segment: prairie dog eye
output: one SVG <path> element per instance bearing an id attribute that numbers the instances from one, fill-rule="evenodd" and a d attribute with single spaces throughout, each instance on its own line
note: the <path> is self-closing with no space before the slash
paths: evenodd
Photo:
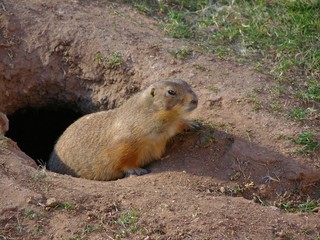
<path id="1" fill-rule="evenodd" d="M 169 88 L 168 93 L 171 95 L 176 95 L 176 92 L 174 90 L 170 89 Z"/>

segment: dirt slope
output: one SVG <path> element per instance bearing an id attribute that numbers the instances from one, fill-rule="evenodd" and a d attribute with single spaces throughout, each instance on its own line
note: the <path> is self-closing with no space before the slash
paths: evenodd
<path id="1" fill-rule="evenodd" d="M 199 97 L 199 107 L 192 116 L 204 125 L 200 131 L 181 134 L 170 143 L 164 158 L 150 165 L 151 173 L 140 177 L 132 177 L 110 182 L 96 182 L 52 173 L 38 167 L 32 159 L 21 151 L 13 141 L 0 134 L 0 239 L 232 239 L 318 239 L 320 235 L 319 210 L 312 213 L 288 213 L 272 205 L 274 201 L 282 203 L 306 202 L 308 198 L 319 199 L 320 193 L 319 165 L 311 158 L 296 155 L 291 152 L 297 147 L 280 136 L 293 136 L 301 130 L 301 125 L 265 111 L 253 111 L 253 103 L 248 100 L 248 96 L 259 89 L 271 87 L 273 83 L 270 78 L 259 73 L 247 66 L 220 60 L 211 55 L 201 53 L 186 41 L 172 39 L 165 36 L 157 25 L 156 21 L 137 12 L 129 6 L 120 3 L 101 0 L 87 1 L 75 1 L 1 0 L 0 8 L 0 111 L 8 115 L 11 124 L 7 136 L 19 135 L 31 145 L 40 151 L 44 148 L 43 139 L 37 140 L 40 131 L 54 135 L 44 121 L 44 129 L 37 130 L 39 123 L 22 116 L 26 109 L 51 106 L 66 106 L 81 114 L 117 107 L 133 94 L 155 80 L 170 78 L 179 78 L 188 81 Z M 170 52 L 186 48 L 194 50 L 186 59 L 175 59 Z M 12 133 L 15 128 L 13 117 L 18 110 L 22 112 L 20 129 L 31 130 Z M 120 66 L 111 66 L 107 61 L 113 53 L 121 53 Z M 25 144 L 18 139 L 14 139 L 21 148 Z M 261 97 L 267 102 L 269 98 L 261 93 Z M 63 121 L 62 115 L 54 121 Z M 21 149 L 27 153 L 29 149 Z"/>

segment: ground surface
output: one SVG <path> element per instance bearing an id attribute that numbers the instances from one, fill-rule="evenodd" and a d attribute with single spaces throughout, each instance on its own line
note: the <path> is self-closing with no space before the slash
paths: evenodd
<path id="1" fill-rule="evenodd" d="M 199 106 L 192 116 L 204 125 L 200 131 L 181 134 L 170 143 L 164 158 L 148 167 L 153 172 L 144 176 L 127 178 L 109 182 L 98 182 L 74 178 L 49 172 L 36 166 L 35 162 L 20 150 L 14 142 L 0 135 L 0 239 L 234 239 L 320 239 L 320 217 L 318 209 L 311 213 L 289 213 L 275 206 L 320 199 L 319 162 L 313 157 L 300 156 L 292 153 L 298 146 L 280 136 L 293 136 L 302 130 L 300 125 L 280 116 L 275 116 L 265 111 L 254 111 L 254 103 L 247 98 L 254 91 L 271 87 L 273 83 L 270 78 L 255 71 L 248 66 L 220 60 L 211 55 L 204 54 L 195 50 L 188 58 L 176 59 L 170 52 L 191 47 L 187 42 L 166 37 L 152 19 L 137 12 L 129 6 L 109 1 L 77 1 L 1 0 L 0 8 L 0 110 L 9 116 L 19 110 L 29 107 L 41 107 L 60 104 L 66 105 L 84 113 L 116 107 L 137 91 L 154 81 L 169 78 L 179 78 L 188 81 L 199 97 Z M 117 52 L 121 53 L 120 66 L 110 66 L 110 56 Z M 30 146 L 37 133 L 28 131 L 26 138 Z M 29 121 L 20 129 L 30 129 L 33 121 Z M 37 142 L 33 143 L 39 149 L 44 147 Z"/>

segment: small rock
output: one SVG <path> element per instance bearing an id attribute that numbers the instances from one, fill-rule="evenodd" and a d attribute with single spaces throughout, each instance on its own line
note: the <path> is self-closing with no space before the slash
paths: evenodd
<path id="1" fill-rule="evenodd" d="M 48 200 L 47 198 L 46 205 L 44 206 L 49 207 L 55 207 L 60 203 L 54 198 L 49 198 Z"/>
<path id="2" fill-rule="evenodd" d="M 286 233 L 282 230 L 277 232 L 276 231 L 275 235 L 280 238 L 284 238 L 286 235 Z"/>
<path id="3" fill-rule="evenodd" d="M 276 211 L 280 211 L 280 209 L 278 207 L 274 206 L 269 206 L 268 208 L 271 210 Z"/>

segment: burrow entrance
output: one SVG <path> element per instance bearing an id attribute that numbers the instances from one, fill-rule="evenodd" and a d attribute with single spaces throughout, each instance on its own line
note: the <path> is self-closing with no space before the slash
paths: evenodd
<path id="1" fill-rule="evenodd" d="M 6 136 L 16 141 L 21 150 L 34 159 L 38 165 L 43 164 L 47 161 L 49 157 L 54 145 L 58 138 L 69 125 L 83 115 L 75 106 L 63 104 L 61 105 L 50 105 L 43 107 L 34 108 L 30 107 L 21 109 L 8 116 L 10 125 L 9 131 L 6 134 Z"/>

